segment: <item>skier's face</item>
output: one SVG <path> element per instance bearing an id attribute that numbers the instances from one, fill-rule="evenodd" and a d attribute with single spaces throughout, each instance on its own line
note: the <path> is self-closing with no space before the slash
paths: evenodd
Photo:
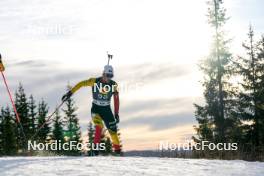
<path id="1" fill-rule="evenodd" d="M 112 76 L 114 75 L 110 74 L 103 73 L 103 78 L 105 81 L 109 81 L 114 77 Z"/>

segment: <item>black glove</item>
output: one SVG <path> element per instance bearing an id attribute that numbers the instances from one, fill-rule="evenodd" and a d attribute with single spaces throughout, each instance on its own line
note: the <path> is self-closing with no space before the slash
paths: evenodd
<path id="1" fill-rule="evenodd" d="M 64 95 L 63 96 L 61 100 L 63 101 L 63 102 L 68 100 L 72 95 L 72 92 L 70 91 L 68 92 Z"/>
<path id="2" fill-rule="evenodd" d="M 115 114 L 116 123 L 119 123 L 119 114 Z"/>

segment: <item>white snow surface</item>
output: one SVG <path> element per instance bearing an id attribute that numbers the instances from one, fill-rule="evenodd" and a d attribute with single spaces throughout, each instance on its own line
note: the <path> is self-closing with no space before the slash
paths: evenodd
<path id="1" fill-rule="evenodd" d="M 258 162 L 249 162 L 237 160 L 233 161 L 208 160 L 194 159 L 159 158 L 149 157 L 151 158 L 133 157 L 5 157 L 0 159 L 0 175 L 3 176 L 62 176 L 101 176 L 99 175 L 108 176 L 139 176 L 143 175 L 150 176 L 222 176 L 264 176 L 264 163 Z"/>

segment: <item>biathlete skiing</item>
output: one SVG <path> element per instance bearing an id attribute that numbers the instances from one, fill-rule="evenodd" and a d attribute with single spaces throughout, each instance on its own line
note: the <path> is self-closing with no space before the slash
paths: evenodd
<path id="1" fill-rule="evenodd" d="M 121 149 L 120 140 L 117 133 L 117 125 L 119 122 L 119 99 L 118 86 L 116 82 L 111 79 L 114 77 L 114 71 L 113 66 L 109 65 L 109 61 L 112 57 L 112 55 L 108 55 L 108 64 L 104 68 L 102 76 L 95 78 L 90 78 L 86 80 L 82 81 L 77 84 L 72 88 L 62 97 L 62 101 L 64 102 L 80 89 L 80 88 L 88 86 L 92 88 L 92 96 L 93 98 L 91 111 L 92 121 L 95 127 L 95 134 L 93 143 L 96 145 L 100 144 L 101 137 L 104 126 L 107 128 L 110 135 L 114 150 L 115 154 L 120 155 L 121 153 Z M 114 100 L 114 115 L 111 109 L 111 101 L 112 95 Z M 99 155 L 99 150 L 93 151 L 93 155 Z"/>

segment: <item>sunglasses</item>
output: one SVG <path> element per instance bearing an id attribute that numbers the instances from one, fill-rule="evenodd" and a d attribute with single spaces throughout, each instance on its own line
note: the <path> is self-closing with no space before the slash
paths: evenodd
<path id="1" fill-rule="evenodd" d="M 106 74 L 106 77 L 109 78 L 113 78 L 113 74 Z"/>

